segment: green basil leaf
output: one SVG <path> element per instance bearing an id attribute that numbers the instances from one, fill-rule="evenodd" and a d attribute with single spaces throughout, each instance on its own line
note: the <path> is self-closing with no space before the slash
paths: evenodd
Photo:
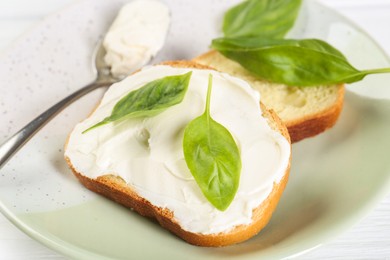
<path id="1" fill-rule="evenodd" d="M 223 32 L 226 37 L 251 36 L 260 36 L 268 38 L 283 38 L 285 35 L 293 26 L 301 5 L 301 0 L 247 0 L 228 10 L 225 14 L 223 24 Z"/>
<path id="2" fill-rule="evenodd" d="M 212 48 L 223 51 L 224 50 L 229 51 L 248 51 L 261 50 L 265 48 L 279 46 L 285 46 L 300 47 L 309 49 L 314 50 L 338 57 L 346 60 L 345 56 L 339 51 L 335 48 L 329 44 L 321 40 L 315 39 L 304 39 L 300 40 L 290 39 L 271 39 L 260 37 L 236 37 L 232 38 L 226 37 L 224 38 L 217 38 L 212 41 Z"/>
<path id="3" fill-rule="evenodd" d="M 152 81 L 140 88 L 129 93 L 118 101 L 118 102 L 114 107 L 110 116 L 107 117 L 100 122 L 82 132 L 84 133 L 97 127 L 126 118 L 142 117 L 153 116 L 163 111 L 172 106 L 180 103 L 183 99 L 187 90 L 192 72 L 185 73 L 187 74 L 173 76 L 169 76 Z"/>
<path id="4" fill-rule="evenodd" d="M 361 71 L 353 67 L 347 60 L 342 53 L 330 45 L 323 41 L 315 39 L 298 40 L 284 39 L 277 40 L 267 39 L 263 40 L 254 38 L 219 38 L 212 41 L 212 47 L 228 58 L 237 62 L 240 64 L 254 75 L 272 82 L 280 83 L 292 86 L 309 86 L 326 85 L 342 83 L 352 83 L 361 80 L 368 74 L 390 72 L 390 69 L 385 69 L 367 70 Z"/>
<path id="5" fill-rule="evenodd" d="M 210 100 L 212 85 L 212 76 L 210 73 L 207 96 L 206 107 L 204 114 L 196 118 L 187 125 L 184 132 L 183 147 L 185 160 L 190 171 L 194 177 L 202 192 L 211 204 L 215 206 L 217 209 L 222 211 L 226 210 L 231 203 L 238 189 L 241 169 L 241 160 L 238 148 L 230 132 L 223 126 L 211 118 L 210 113 Z"/>

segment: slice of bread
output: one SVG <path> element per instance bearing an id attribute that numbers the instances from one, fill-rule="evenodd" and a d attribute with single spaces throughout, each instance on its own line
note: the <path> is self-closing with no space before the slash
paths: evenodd
<path id="1" fill-rule="evenodd" d="M 287 126 L 292 142 L 296 142 L 306 138 L 314 136 L 333 126 L 336 122 L 339 116 L 343 106 L 344 88 L 343 84 L 327 86 L 299 87 L 288 86 L 281 84 L 272 83 L 256 78 L 239 64 L 225 57 L 217 51 L 212 50 L 193 59 L 195 62 L 209 66 L 219 71 L 224 72 L 243 79 L 247 81 L 252 87 L 260 92 L 262 101 L 266 107 L 275 111 L 285 124 Z"/>
<path id="2" fill-rule="evenodd" d="M 175 219 L 175 213 L 168 209 L 156 206 L 136 192 L 134 188 L 127 184 L 121 177 L 108 173 L 93 179 L 84 175 L 83 172 L 78 171 L 69 157 L 65 156 L 67 162 L 74 174 L 85 187 L 110 199 L 126 207 L 133 209 L 141 215 L 147 217 L 157 220 L 160 225 L 184 240 L 191 244 L 202 246 L 213 247 L 230 245 L 244 241 L 257 234 L 269 221 L 275 209 L 285 187 L 287 182 L 290 168 L 291 156 L 283 176 L 279 182 L 275 182 L 272 190 L 269 194 L 253 211 L 251 224 L 245 225 L 237 225 L 225 232 L 221 232 L 209 234 L 195 233 L 183 229 Z M 290 144 L 290 138 L 286 127 L 274 112 L 266 109 L 264 105 L 260 104 L 263 115 L 267 120 L 271 128 L 281 133 L 287 140 Z M 178 67 L 200 69 L 210 69 L 209 67 L 186 61 L 175 61 L 171 62 L 165 62 L 164 65 L 168 65 L 174 67 Z"/>

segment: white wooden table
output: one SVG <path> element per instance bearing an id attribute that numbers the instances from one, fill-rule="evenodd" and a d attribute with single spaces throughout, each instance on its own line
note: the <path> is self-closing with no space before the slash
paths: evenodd
<path id="1" fill-rule="evenodd" d="M 364 219 L 353 228 L 331 241 L 305 254 L 298 256 L 297 259 L 383 259 L 390 260 L 390 194 Z M 48 14 L 75 0 L 0 0 L 0 53 L 8 46 L 21 34 Z M 349 18 L 369 33 L 382 47 L 390 56 L 390 0 L 320 0 L 325 4 L 333 8 Z M 0 259 L 64 259 L 64 257 L 33 240 L 19 230 L 0 214 Z"/>

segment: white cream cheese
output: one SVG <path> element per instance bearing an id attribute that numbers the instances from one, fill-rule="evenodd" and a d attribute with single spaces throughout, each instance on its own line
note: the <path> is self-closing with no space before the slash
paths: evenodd
<path id="1" fill-rule="evenodd" d="M 169 8 L 164 4 L 155 0 L 135 0 L 123 6 L 110 28 L 104 39 L 103 44 L 107 53 L 105 57 L 105 61 L 111 68 L 111 72 L 115 77 L 125 76 L 145 65 L 151 58 L 155 56 L 162 47 L 169 27 L 170 19 Z"/>
<path id="2" fill-rule="evenodd" d="M 116 174 L 123 178 L 135 191 L 154 205 L 171 210 L 176 220 L 184 230 L 205 234 L 210 234 L 228 231 L 236 225 L 252 223 L 252 210 L 261 204 L 272 191 L 274 183 L 278 183 L 284 175 L 290 156 L 290 144 L 279 132 L 270 129 L 266 118 L 262 117 L 259 105 L 260 96 L 244 81 L 216 71 L 169 67 L 171 66 L 151 66 L 143 69 L 139 72 L 110 87 L 98 107 L 90 117 L 76 126 L 69 139 L 65 154 L 71 161 L 76 170 L 91 178 L 107 174 Z M 241 152 L 242 168 L 238 191 L 233 201 L 227 210 L 223 212 L 216 209 L 206 199 L 188 169 L 184 160 L 182 145 L 184 129 L 189 122 L 204 112 L 209 73 L 213 74 L 213 89 L 211 97 L 211 116 L 229 130 L 235 139 Z M 182 102 L 153 117 L 124 120 L 99 127 L 84 134 L 80 133 L 109 115 L 114 106 L 121 97 L 153 80 L 167 76 L 183 74 L 193 70 L 188 90 Z"/>

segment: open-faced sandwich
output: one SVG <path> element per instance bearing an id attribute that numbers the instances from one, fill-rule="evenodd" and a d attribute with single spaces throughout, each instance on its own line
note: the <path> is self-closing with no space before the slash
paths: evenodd
<path id="1" fill-rule="evenodd" d="M 77 125 L 69 136 L 65 152 L 66 160 L 76 176 L 86 187 L 136 211 L 141 215 L 156 219 L 162 226 L 191 244 L 206 246 L 222 246 L 241 242 L 257 234 L 268 222 L 284 190 L 288 178 L 291 151 L 289 135 L 285 126 L 275 114 L 260 103 L 260 95 L 245 81 L 192 62 L 168 62 L 160 65 L 146 67 L 110 87 L 97 107 L 87 119 Z"/>

